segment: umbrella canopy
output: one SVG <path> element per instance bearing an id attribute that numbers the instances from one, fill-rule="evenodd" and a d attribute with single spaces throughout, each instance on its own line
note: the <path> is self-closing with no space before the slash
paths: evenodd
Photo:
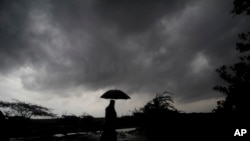
<path id="1" fill-rule="evenodd" d="M 101 97 L 101 98 L 108 99 L 130 99 L 130 98 L 127 94 L 120 90 L 109 90 L 105 92 Z"/>

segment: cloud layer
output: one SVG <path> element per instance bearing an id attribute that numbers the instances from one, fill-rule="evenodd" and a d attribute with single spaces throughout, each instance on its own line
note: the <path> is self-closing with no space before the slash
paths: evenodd
<path id="1" fill-rule="evenodd" d="M 214 70 L 224 64 L 230 64 L 237 59 L 237 54 L 234 48 L 237 38 L 237 34 L 246 30 L 249 21 L 243 17 L 233 18 L 229 13 L 232 8 L 232 1 L 178 1 L 174 0 L 164 1 L 123 0 L 119 1 L 111 0 L 63 1 L 55 0 L 33 1 L 29 0 L 17 1 L 7 1 L 1 1 L 0 8 L 0 42 L 1 46 L 0 59 L 0 73 L 5 76 L 15 75 L 19 78 L 23 88 L 30 91 L 69 97 L 73 96 L 75 89 L 82 88 L 88 91 L 94 91 L 118 88 L 132 94 L 146 95 L 166 91 L 172 92 L 179 101 L 183 103 L 216 98 L 222 96 L 211 89 L 220 81 Z"/>

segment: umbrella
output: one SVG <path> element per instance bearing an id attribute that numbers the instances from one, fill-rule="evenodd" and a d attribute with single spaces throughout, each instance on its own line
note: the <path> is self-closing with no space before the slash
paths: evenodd
<path id="1" fill-rule="evenodd" d="M 120 90 L 109 90 L 105 92 L 101 97 L 101 98 L 108 99 L 130 99 L 130 98 L 127 94 Z"/>

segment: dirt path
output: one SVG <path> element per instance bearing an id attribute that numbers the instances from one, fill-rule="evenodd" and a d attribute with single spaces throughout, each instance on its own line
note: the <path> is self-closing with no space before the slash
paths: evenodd
<path id="1" fill-rule="evenodd" d="M 36 137 L 18 138 L 11 138 L 10 141 L 45 141 L 43 140 L 50 141 L 99 141 L 100 139 L 101 134 L 100 132 L 92 133 L 94 132 L 91 132 L 87 133 L 72 133 L 65 136 L 66 135 L 59 134 L 55 135 L 52 137 Z M 142 135 L 133 134 L 132 135 L 130 131 L 135 130 L 135 128 L 129 128 L 125 129 L 118 129 L 117 132 L 117 141 L 149 141 L 146 137 Z"/>

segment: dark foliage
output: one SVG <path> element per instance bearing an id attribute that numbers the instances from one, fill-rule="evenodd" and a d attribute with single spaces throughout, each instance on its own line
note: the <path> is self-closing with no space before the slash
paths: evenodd
<path id="1" fill-rule="evenodd" d="M 143 111 L 145 113 L 153 113 L 162 112 L 177 111 L 177 110 L 173 105 L 173 97 L 167 94 L 170 94 L 167 92 L 163 92 L 165 93 L 157 94 L 156 93 L 156 97 L 151 101 L 150 101 L 144 106 Z"/>
<path id="2" fill-rule="evenodd" d="M 248 0 L 234 0 L 234 7 L 232 11 L 231 12 L 235 14 L 239 14 L 246 13 L 248 16 L 250 13 L 250 1 Z"/>
<path id="3" fill-rule="evenodd" d="M 219 101 L 217 103 L 218 107 L 212 111 L 215 111 L 213 112 L 226 114 L 231 113 L 244 114 L 246 115 L 250 105 L 249 104 L 248 99 L 250 92 L 250 37 L 250 32 L 246 32 L 248 33 L 243 33 L 239 34 L 239 42 L 236 43 L 236 50 L 237 50 L 242 54 L 239 58 L 239 62 L 233 65 L 229 66 L 225 66 L 225 65 L 216 70 L 219 75 L 226 83 L 226 85 L 217 85 L 214 89 L 221 92 L 225 94 L 226 97 L 225 100 Z M 245 12 L 246 12 L 248 16 L 250 13 L 250 2 L 247 0 L 235 0 L 234 3 L 234 8 L 232 12 L 232 13 L 237 14 L 241 14 Z"/>
<path id="4" fill-rule="evenodd" d="M 135 121 L 140 133 L 146 136 L 148 139 L 156 141 L 161 141 L 165 139 L 173 138 L 178 139 L 202 139 L 199 137 L 207 137 L 213 139 L 218 139 L 218 137 L 228 137 L 233 136 L 235 129 L 241 127 L 245 128 L 245 120 L 242 120 L 242 118 L 234 115 L 230 116 L 226 115 L 218 115 L 214 113 L 183 113 L 178 111 L 173 105 L 173 100 L 172 96 L 167 93 L 157 94 L 155 98 L 151 101 L 150 101 L 143 107 L 139 110 L 136 110 L 133 112 L 134 118 L 133 120 Z"/>
<path id="5" fill-rule="evenodd" d="M 56 115 L 50 112 L 50 109 L 39 105 L 28 103 L 16 100 L 14 101 L 16 102 L 8 102 L 0 101 L 0 107 L 7 109 L 7 111 L 5 112 L 7 116 L 18 116 L 26 118 L 31 118 L 33 116 L 42 116 L 51 117 L 55 117 Z"/>

